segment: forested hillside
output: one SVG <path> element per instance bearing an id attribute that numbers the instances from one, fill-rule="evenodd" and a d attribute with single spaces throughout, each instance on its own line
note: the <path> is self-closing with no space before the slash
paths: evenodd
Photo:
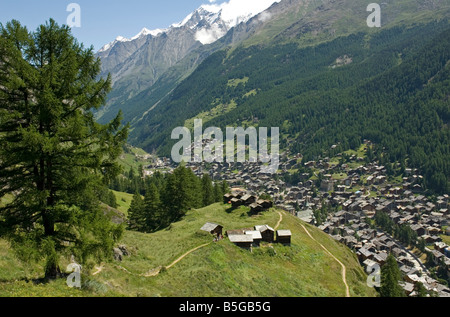
<path id="1" fill-rule="evenodd" d="M 173 144 L 170 138 L 171 130 L 177 126 L 184 126 L 186 121 L 202 114 L 205 126 L 244 126 L 281 127 L 283 147 L 303 154 L 306 159 L 312 159 L 324 154 L 334 154 L 343 149 L 358 147 L 367 138 L 385 148 L 383 160 L 387 162 L 403 162 L 420 169 L 424 174 L 427 187 L 438 192 L 449 192 L 449 119 L 450 25 L 447 19 L 424 24 L 418 24 L 382 29 L 378 32 L 353 34 L 314 46 L 300 48 L 297 43 L 257 45 L 238 48 L 232 51 L 222 50 L 212 55 L 199 66 L 194 73 L 176 88 L 167 100 L 162 102 L 134 127 L 129 141 L 149 151 L 158 150 L 160 154 L 168 155 Z M 333 151 L 329 150 L 332 145 L 337 145 Z"/>

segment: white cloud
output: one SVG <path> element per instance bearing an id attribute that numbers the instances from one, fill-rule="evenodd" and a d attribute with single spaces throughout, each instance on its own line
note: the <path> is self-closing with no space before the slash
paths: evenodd
<path id="1" fill-rule="evenodd" d="M 226 32 L 218 27 L 216 26 L 211 27 L 213 28 L 205 29 L 201 29 L 195 33 L 195 39 L 203 44 L 210 44 L 214 42 L 218 39 L 225 35 Z"/>
<path id="2" fill-rule="evenodd" d="M 246 21 L 252 17 L 264 11 L 276 2 L 280 2 L 282 0 L 229 0 L 220 4 L 216 3 L 219 0 L 208 0 L 210 4 L 205 4 L 200 7 L 204 8 L 207 12 L 220 13 L 221 18 L 226 24 L 228 28 L 231 28 L 242 22 Z M 197 31 L 195 38 L 203 44 L 210 44 L 225 35 L 226 31 L 214 25 L 212 28 L 204 28 Z M 263 21 L 270 19 L 270 14 L 267 13 L 262 15 L 258 18 Z"/>
<path id="3" fill-rule="evenodd" d="M 209 4 L 205 4 L 201 6 L 211 12 L 218 12 L 222 9 L 222 19 L 227 22 L 231 23 L 233 26 L 240 22 L 237 18 L 245 16 L 253 16 L 265 10 L 270 7 L 273 3 L 282 1 L 280 0 L 230 0 L 226 2 L 219 4 L 215 4 L 216 0 L 209 0 Z"/>
<path id="4" fill-rule="evenodd" d="M 271 19 L 271 14 L 268 12 L 265 11 L 263 12 L 258 16 L 258 20 L 262 22 L 265 22 Z"/>

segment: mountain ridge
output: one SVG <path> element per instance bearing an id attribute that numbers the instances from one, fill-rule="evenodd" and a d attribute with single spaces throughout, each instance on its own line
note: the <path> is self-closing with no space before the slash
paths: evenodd
<path id="1" fill-rule="evenodd" d="M 226 34 L 235 25 L 245 22 L 256 14 L 259 9 L 255 11 L 248 9 L 233 15 L 226 3 L 219 6 L 203 5 L 187 16 L 183 21 L 176 23 L 164 29 L 149 30 L 145 28 L 133 38 L 129 39 L 120 36 L 97 52 L 97 56 L 102 60 L 102 71 L 100 76 L 105 77 L 111 73 L 112 85 L 117 94 L 111 94 L 105 108 L 97 113 L 97 118 L 104 121 L 109 119 L 110 115 L 106 119 L 102 117 L 105 112 L 115 111 L 117 107 L 140 92 L 151 87 L 158 79 L 164 73 L 191 52 L 201 47 L 215 42 Z M 280 0 L 265 0 L 262 5 L 272 2 Z"/>
<path id="2" fill-rule="evenodd" d="M 381 28 L 369 28 L 366 23 L 368 1 L 356 4 L 346 0 L 285 0 L 272 5 L 269 9 L 232 29 L 218 41 L 195 50 L 165 72 L 154 85 L 120 104 L 115 109 L 126 108 L 125 121 L 131 123 L 129 142 L 152 153 L 168 156 L 174 141 L 169 138 L 173 128 L 184 125 L 199 115 L 207 116 L 208 124 L 223 128 L 227 125 L 282 126 L 282 146 L 314 160 L 333 145 L 341 142 L 345 148 L 357 148 L 364 138 L 383 144 L 392 151 L 386 155 L 392 163 L 402 160 L 420 169 L 426 176 L 427 187 L 443 192 L 447 192 L 449 168 L 442 160 L 449 152 L 443 147 L 448 133 L 448 115 L 445 109 L 445 98 L 434 96 L 433 103 L 427 103 L 423 96 L 427 83 L 442 91 L 447 84 L 442 77 L 427 73 L 430 69 L 446 72 L 446 61 L 430 55 L 430 61 L 424 61 L 419 52 L 425 44 L 434 50 L 446 43 L 445 37 L 438 32 L 445 32 L 450 14 L 450 4 L 443 1 L 422 2 L 414 0 L 386 1 L 384 5 L 393 9 L 385 14 Z M 424 104 L 422 117 L 417 119 L 407 106 L 408 102 Z M 372 96 L 378 102 L 365 102 L 359 91 Z M 249 79 L 233 88 L 226 83 L 243 78 Z M 381 78 L 388 89 L 379 92 L 376 84 Z M 399 118 L 391 126 L 379 129 L 394 117 Z M 367 116 L 363 118 L 352 103 L 359 105 Z M 402 121 L 401 116 L 416 124 L 406 128 L 409 124 Z M 440 44 L 430 40 L 440 36 L 444 40 Z M 429 125 L 424 135 L 419 130 L 423 125 Z M 398 112 L 397 108 L 405 108 L 405 115 Z M 269 12 L 272 18 L 260 19 Z M 406 58 L 414 53 L 416 60 Z M 416 67 L 424 67 L 422 75 Z M 397 75 L 408 69 L 404 77 Z M 232 109 L 219 114 L 220 109 Z M 387 131 L 397 135 L 394 139 Z M 354 118 L 359 118 L 360 122 L 354 122 Z M 424 86 L 416 85 L 420 81 Z"/>
<path id="3" fill-rule="evenodd" d="M 445 191 L 445 164 L 429 165 L 434 159 L 448 153 L 437 143 L 435 150 L 427 149 L 428 157 L 420 156 L 404 145 L 399 148 L 395 143 L 411 142 L 418 143 L 412 139 L 421 137 L 421 147 L 446 137 L 449 130 L 445 128 L 448 120 L 445 110 L 445 98 L 437 97 L 437 101 L 424 106 L 423 111 L 428 113 L 420 118 L 415 117 L 407 106 L 408 102 L 417 103 L 416 99 L 424 89 L 419 83 L 446 87 L 443 76 L 434 77 L 435 73 L 444 72 L 448 64 L 443 48 L 447 41 L 431 42 L 433 38 L 443 37 L 448 27 L 448 19 L 438 22 L 406 28 L 399 27 L 372 34 L 362 33 L 340 38 L 317 46 L 298 48 L 296 43 L 275 45 L 266 47 L 258 46 L 237 49 L 232 52 L 223 50 L 215 53 L 209 57 L 161 103 L 135 124 L 129 141 L 149 151 L 160 150 L 160 154 L 169 155 L 171 146 L 170 131 L 175 127 L 185 125 L 187 121 L 222 104 L 226 105 L 233 101 L 236 105 L 233 111 L 216 115 L 206 124 L 222 128 L 229 125 L 247 126 L 284 127 L 280 131 L 284 136 L 281 146 L 285 148 L 289 142 L 291 151 L 301 153 L 310 160 L 317 159 L 317 155 L 338 142 L 345 144 L 349 148 L 357 148 L 364 137 L 391 149 L 392 158 L 409 159 L 414 166 L 423 168 L 428 177 L 428 186 Z M 431 119 L 434 111 L 439 119 L 429 122 L 427 130 L 443 135 L 423 143 L 431 135 L 421 135 L 418 129 L 425 124 L 421 121 Z M 245 84 L 229 88 L 227 81 L 249 77 Z M 383 124 L 392 120 L 392 116 L 398 117 L 398 123 L 390 128 L 380 129 Z M 386 133 L 394 128 L 398 136 L 394 139 Z M 437 55 L 424 54 L 428 50 L 437 50 Z M 401 116 L 410 118 L 405 124 L 400 120 Z M 422 73 L 417 72 L 416 67 L 423 68 Z M 361 112 L 367 112 L 367 116 L 361 116 Z M 403 114 L 398 109 L 405 107 Z M 430 56 L 425 61 L 422 56 Z M 365 101 L 366 96 L 373 96 Z M 409 122 L 416 122 L 411 127 Z"/>
<path id="4" fill-rule="evenodd" d="M 328 41 L 341 35 L 348 35 L 359 30 L 367 30 L 366 19 L 369 14 L 366 10 L 367 4 L 372 2 L 367 0 L 355 5 L 350 1 L 346 0 L 333 1 L 323 0 L 284 0 L 279 2 L 275 2 L 267 9 L 254 16 L 245 23 L 241 23 L 233 27 L 222 37 L 210 44 L 200 45 L 189 52 L 182 58 L 166 69 L 152 81 L 147 80 L 138 72 L 128 78 L 125 87 L 116 86 L 111 93 L 106 107 L 97 114 L 98 121 L 105 123 L 114 117 L 119 109 L 124 113 L 124 122 L 136 122 L 141 120 L 144 113 L 148 113 L 184 79 L 207 57 L 213 53 L 229 46 L 233 47 L 257 45 L 271 42 L 275 43 L 296 42 L 303 46 Z M 382 27 L 391 27 L 400 23 L 414 23 L 415 19 L 431 19 L 434 14 L 441 12 L 445 5 L 444 1 L 435 1 L 425 4 L 415 0 L 404 0 L 399 2 L 393 1 L 385 1 L 382 6 L 384 11 L 385 6 L 394 8 L 392 12 L 383 12 Z M 345 23 L 339 22 L 339 14 L 349 21 Z M 378 30 L 368 30 L 374 32 Z"/>
<path id="5" fill-rule="evenodd" d="M 227 33 L 212 43 L 199 46 L 166 70 L 152 85 L 147 85 L 147 88 L 140 88 L 135 90 L 132 97 L 129 95 L 127 90 L 120 87 L 115 87 L 110 95 L 109 100 L 105 108 L 96 115 L 99 121 L 104 123 L 112 119 L 120 108 L 124 114 L 124 121 L 139 121 L 144 113 L 148 112 L 157 104 L 198 66 L 202 61 L 213 53 L 230 45 L 237 45 L 244 40 L 251 36 L 254 30 L 264 26 L 266 22 L 288 12 L 291 7 L 285 5 L 286 2 L 291 3 L 302 3 L 306 0 L 285 0 L 280 2 L 274 1 L 270 7 L 263 11 L 251 17 L 248 21 L 237 24 L 229 29 Z M 135 109 L 129 110 L 131 104 Z M 148 98 L 148 103 L 143 99 Z M 187 24 L 184 20 L 181 24 Z M 102 74 L 105 76 L 106 72 Z"/>

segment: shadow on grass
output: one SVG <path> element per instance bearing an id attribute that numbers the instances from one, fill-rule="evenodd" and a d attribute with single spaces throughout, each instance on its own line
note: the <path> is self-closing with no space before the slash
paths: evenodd
<path id="1" fill-rule="evenodd" d="M 236 208 L 231 206 L 225 209 L 226 213 L 230 214 L 238 208 Z"/>
<path id="2" fill-rule="evenodd" d="M 60 279 L 66 279 L 70 275 L 67 273 L 63 273 L 58 276 L 53 278 L 45 277 L 32 278 L 24 277 L 8 279 L 4 278 L 0 278 L 0 284 L 5 283 L 9 283 L 18 281 L 19 282 L 23 281 L 24 282 L 28 283 L 32 283 L 35 285 L 45 285 L 53 281 Z"/>

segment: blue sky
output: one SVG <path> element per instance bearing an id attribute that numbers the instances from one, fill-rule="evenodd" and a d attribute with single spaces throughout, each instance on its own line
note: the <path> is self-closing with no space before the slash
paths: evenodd
<path id="1" fill-rule="evenodd" d="M 161 1 L 151 0 L 76 0 L 0 0 L 0 22 L 4 23 L 13 19 L 18 20 L 30 30 L 34 30 L 40 25 L 52 17 L 58 24 L 66 24 L 67 18 L 71 13 L 66 11 L 67 7 L 70 3 L 78 3 L 81 9 L 81 27 L 72 29 L 74 36 L 87 46 L 93 45 L 96 51 L 104 45 L 112 41 L 119 35 L 128 38 L 133 37 L 145 27 L 149 29 L 165 28 L 174 23 L 182 21 L 187 15 L 202 5 L 212 2 L 221 3 L 225 0 L 165 0 Z"/>

